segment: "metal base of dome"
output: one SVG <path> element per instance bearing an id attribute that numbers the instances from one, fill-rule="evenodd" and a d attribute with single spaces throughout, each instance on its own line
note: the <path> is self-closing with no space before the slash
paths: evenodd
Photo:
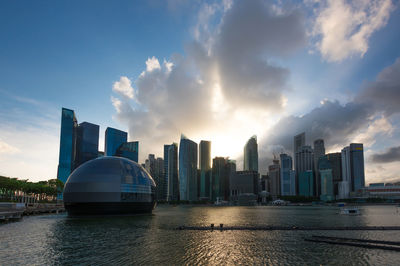
<path id="1" fill-rule="evenodd" d="M 155 202 L 85 202 L 83 203 L 64 203 L 65 208 L 67 211 L 69 216 L 80 216 L 103 215 L 126 215 L 130 214 L 151 213 L 154 208 L 156 204 Z"/>

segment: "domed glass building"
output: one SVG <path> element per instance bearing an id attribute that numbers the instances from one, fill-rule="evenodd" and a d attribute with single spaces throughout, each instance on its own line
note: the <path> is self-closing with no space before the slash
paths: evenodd
<path id="1" fill-rule="evenodd" d="M 155 183 L 151 176 L 144 170 L 142 166 L 131 160 L 119 157 L 108 157 L 106 156 L 89 161 L 83 164 L 72 172 L 65 184 L 63 195 L 65 208 L 70 216 L 83 215 L 122 214 L 149 213 L 154 209 L 156 203 L 155 196 Z"/>

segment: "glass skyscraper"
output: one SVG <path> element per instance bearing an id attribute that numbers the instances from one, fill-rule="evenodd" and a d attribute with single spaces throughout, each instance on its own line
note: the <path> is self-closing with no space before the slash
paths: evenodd
<path id="1" fill-rule="evenodd" d="M 168 201 L 175 201 L 179 200 L 179 188 L 178 167 L 178 147 L 177 143 L 172 143 L 174 144 L 169 145 L 168 152 Z"/>
<path id="2" fill-rule="evenodd" d="M 281 191 L 281 195 L 284 196 L 292 196 L 296 195 L 295 176 L 293 169 L 292 157 L 286 154 L 281 154 L 280 156 L 281 164 L 280 177 Z"/>
<path id="3" fill-rule="evenodd" d="M 352 143 L 351 145 L 350 143 L 350 153 L 351 175 L 351 181 L 352 191 L 356 191 L 361 188 L 365 186 L 365 180 L 364 163 L 363 148 L 363 144 L 356 143 Z"/>
<path id="4" fill-rule="evenodd" d="M 164 176 L 163 181 L 164 179 L 163 192 L 163 200 L 168 200 L 168 185 L 169 181 L 168 176 L 168 153 L 169 147 L 172 145 L 166 145 L 168 144 L 164 145 L 163 155 L 164 163 Z"/>
<path id="5" fill-rule="evenodd" d="M 300 184 L 300 180 L 298 180 L 301 173 L 307 171 L 313 171 L 314 169 L 314 164 L 313 149 L 309 146 L 302 146 L 302 147 L 298 149 L 297 153 L 295 155 L 295 169 L 297 177 L 296 182 L 299 186 Z M 315 185 L 312 186 L 315 187 Z"/>
<path id="6" fill-rule="evenodd" d="M 98 157 L 99 130 L 99 126 L 88 122 L 84 122 L 79 124 L 77 128 L 76 151 L 75 168 L 79 167 L 83 163 Z"/>
<path id="7" fill-rule="evenodd" d="M 334 199 L 333 178 L 333 174 L 332 165 L 327 154 L 319 158 L 318 163 L 319 167 L 318 170 L 320 174 L 321 182 L 320 180 L 321 186 L 321 188 L 320 199 L 324 201 L 330 201 Z"/>
<path id="8" fill-rule="evenodd" d="M 180 200 L 198 201 L 197 192 L 197 153 L 198 155 L 197 147 L 197 143 L 188 139 L 182 134 L 179 147 L 179 184 Z"/>
<path id="9" fill-rule="evenodd" d="M 301 172 L 299 175 L 299 195 L 302 196 L 310 197 L 314 195 L 314 189 L 313 172 L 312 170 L 308 170 L 308 171 Z"/>
<path id="10" fill-rule="evenodd" d="M 76 137 L 77 120 L 75 114 L 73 110 L 62 108 L 61 121 L 60 147 L 59 158 L 59 162 L 57 174 L 57 178 L 64 183 L 65 183 L 67 179 L 73 170 L 74 166 L 75 157 Z"/>
<path id="11" fill-rule="evenodd" d="M 244 171 L 254 171 L 258 172 L 258 151 L 257 138 L 254 134 L 247 142 L 244 148 Z"/>
<path id="12" fill-rule="evenodd" d="M 116 155 L 117 150 L 123 143 L 127 142 L 127 132 L 122 131 L 117 129 L 108 127 L 106 130 L 105 135 L 105 156 L 112 156 Z"/>
<path id="13" fill-rule="evenodd" d="M 200 179 L 200 198 L 204 199 L 206 198 L 210 199 L 210 194 L 211 162 L 211 142 L 202 140 L 199 145 L 199 157 Z"/>
<path id="14" fill-rule="evenodd" d="M 318 196 L 320 195 L 321 187 L 321 178 L 318 169 L 318 161 L 321 156 L 325 155 L 324 139 L 318 139 L 314 141 L 314 165 L 315 183 L 315 188 L 316 196 Z"/>
<path id="15" fill-rule="evenodd" d="M 117 149 L 115 153 L 116 156 L 123 157 L 129 159 L 133 161 L 138 162 L 139 146 L 139 142 L 137 141 L 133 141 L 135 142 L 126 142 L 121 144 Z"/>
<path id="16" fill-rule="evenodd" d="M 229 175 L 227 161 L 228 160 L 223 157 L 216 157 L 213 159 L 212 172 L 212 201 L 216 201 L 218 197 L 221 200 L 228 200 L 229 198 Z"/>

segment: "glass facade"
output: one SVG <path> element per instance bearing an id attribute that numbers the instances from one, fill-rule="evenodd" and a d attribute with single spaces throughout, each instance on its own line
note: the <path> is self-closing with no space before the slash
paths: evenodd
<path id="1" fill-rule="evenodd" d="M 168 179 L 168 153 L 169 147 L 172 145 L 164 145 L 164 151 L 163 155 L 164 163 L 164 176 L 163 181 L 164 179 L 163 192 L 163 196 L 162 196 L 164 200 L 168 200 Z"/>
<path id="2" fill-rule="evenodd" d="M 286 154 L 282 154 L 280 155 L 281 165 L 280 177 L 281 179 L 281 195 L 286 196 L 291 196 L 295 195 L 295 185 L 293 184 L 295 181 L 293 177 L 293 168 L 292 157 Z"/>
<path id="3" fill-rule="evenodd" d="M 172 145 L 169 145 L 168 152 L 168 201 L 176 201 L 180 199 L 179 196 L 179 188 L 178 167 L 178 147 L 177 143 L 173 143 Z"/>
<path id="4" fill-rule="evenodd" d="M 98 157 L 99 130 L 99 126 L 88 122 L 84 122 L 79 124 L 77 128 L 76 151 L 75 168 L 79 167 L 82 164 L 90 160 L 94 159 Z"/>
<path id="5" fill-rule="evenodd" d="M 227 165 L 227 161 L 225 158 L 221 157 L 216 157 L 213 159 L 212 172 L 212 201 L 216 201 L 218 197 L 221 200 L 228 200 L 229 198 L 229 177 Z"/>
<path id="6" fill-rule="evenodd" d="M 199 155 L 200 177 L 200 183 L 199 181 L 200 187 L 200 198 L 210 198 L 210 186 L 211 170 L 210 172 L 211 166 L 211 142 L 202 140 L 199 145 Z"/>
<path id="7" fill-rule="evenodd" d="M 105 135 L 105 155 L 108 156 L 112 156 L 116 155 L 117 150 L 123 143 L 127 142 L 127 132 L 126 132 L 116 129 L 108 127 L 106 130 Z"/>
<path id="8" fill-rule="evenodd" d="M 74 167 L 75 153 L 76 134 L 77 122 L 74 111 L 66 108 L 62 108 L 61 121 L 60 147 L 59 158 L 59 162 L 57 174 L 57 178 L 65 184 Z"/>
<path id="9" fill-rule="evenodd" d="M 300 173 L 299 176 L 299 195 L 302 196 L 310 197 L 314 195 L 314 184 L 313 171 L 309 170 L 310 171 L 305 171 Z"/>
<path id="10" fill-rule="evenodd" d="M 258 173 L 258 151 L 257 138 L 256 136 L 252 136 L 247 142 L 244 148 L 244 171 L 257 171 Z"/>
<path id="11" fill-rule="evenodd" d="M 330 201 L 334 200 L 333 182 L 332 169 L 323 169 L 325 170 L 320 170 L 321 184 L 321 190 L 320 199 L 324 201 Z"/>
<path id="12" fill-rule="evenodd" d="M 361 188 L 365 187 L 365 180 L 364 163 L 363 148 L 363 144 L 352 143 L 351 145 L 350 143 L 350 159 L 351 171 L 352 191 L 356 191 L 360 189 Z"/>
<path id="13" fill-rule="evenodd" d="M 193 142 L 182 135 L 179 148 L 179 184 L 180 200 L 198 201 L 197 192 L 197 153 L 198 155 L 197 147 L 197 143 Z"/>
<path id="14" fill-rule="evenodd" d="M 133 141 L 135 142 L 126 142 L 121 144 L 117 149 L 115 155 L 117 156 L 126 158 L 136 162 L 138 162 L 139 146 L 139 142 L 137 141 Z"/>

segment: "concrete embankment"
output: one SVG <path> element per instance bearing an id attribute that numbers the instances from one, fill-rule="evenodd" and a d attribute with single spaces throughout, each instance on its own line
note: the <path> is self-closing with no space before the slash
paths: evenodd
<path id="1" fill-rule="evenodd" d="M 14 221 L 21 219 L 25 215 L 33 215 L 51 213 L 57 213 L 65 211 L 63 204 L 41 203 L 28 204 L 20 203 L 16 203 L 0 202 L 0 222 Z"/>

